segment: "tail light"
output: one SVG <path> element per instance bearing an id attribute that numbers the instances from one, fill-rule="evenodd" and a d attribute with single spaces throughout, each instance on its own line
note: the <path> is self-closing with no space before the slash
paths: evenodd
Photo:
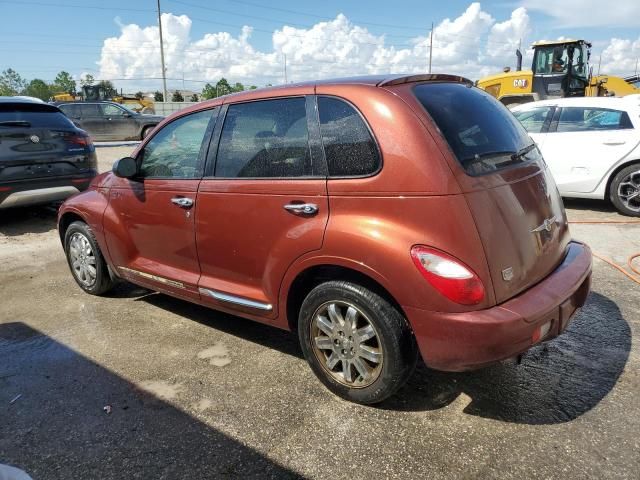
<path id="1" fill-rule="evenodd" d="M 424 246 L 414 246 L 411 250 L 411 256 L 415 265 L 426 280 L 437 290 L 447 298 L 457 303 L 465 305 L 477 305 L 484 299 L 485 291 L 482 282 L 472 270 L 450 255 L 438 250 Z"/>
<path id="2" fill-rule="evenodd" d="M 66 141 L 71 144 L 80 146 L 87 147 L 91 146 L 92 144 L 91 138 L 87 136 L 73 134 L 66 137 Z"/>

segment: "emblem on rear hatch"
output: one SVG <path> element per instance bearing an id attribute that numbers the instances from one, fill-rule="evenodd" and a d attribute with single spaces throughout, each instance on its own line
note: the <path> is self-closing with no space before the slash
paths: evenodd
<path id="1" fill-rule="evenodd" d="M 37 135 L 31 135 L 29 138 L 32 143 L 39 143 L 40 139 Z"/>
<path id="2" fill-rule="evenodd" d="M 538 233 L 543 231 L 550 232 L 551 232 L 552 229 L 556 222 L 556 216 L 554 216 L 544 220 L 542 224 L 531 230 L 531 233 Z"/>
<path id="3" fill-rule="evenodd" d="M 502 270 L 502 277 L 504 281 L 509 281 L 513 279 L 513 269 L 512 267 L 508 267 L 508 268 Z"/>

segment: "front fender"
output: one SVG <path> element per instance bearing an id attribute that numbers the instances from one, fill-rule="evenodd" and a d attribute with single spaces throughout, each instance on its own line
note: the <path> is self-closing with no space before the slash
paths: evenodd
<path id="1" fill-rule="evenodd" d="M 68 199 L 63 203 L 58 212 L 58 220 L 57 225 L 61 240 L 64 241 L 64 232 L 70 223 L 79 217 L 83 221 L 89 225 L 93 232 L 96 240 L 107 263 L 111 265 L 111 258 L 107 246 L 103 226 L 103 216 L 108 204 L 109 192 L 108 188 L 102 187 L 97 187 L 85 191 Z"/>

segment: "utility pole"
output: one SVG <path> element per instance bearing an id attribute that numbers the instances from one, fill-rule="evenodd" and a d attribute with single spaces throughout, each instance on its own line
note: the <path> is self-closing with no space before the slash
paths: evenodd
<path id="1" fill-rule="evenodd" d="M 432 21 L 431 28 L 430 37 L 429 54 L 429 58 L 428 73 L 431 73 L 432 69 L 432 60 L 433 40 L 433 33 L 434 25 Z"/>
<path id="2" fill-rule="evenodd" d="M 635 73 L 636 77 L 638 74 L 638 63 L 639 59 L 637 58 L 636 60 Z"/>
<path id="3" fill-rule="evenodd" d="M 159 25 L 160 48 L 161 56 L 161 63 L 163 86 L 163 101 L 166 102 L 168 101 L 167 97 L 166 74 L 164 56 L 163 39 L 161 17 L 161 13 L 160 0 L 157 0 L 158 19 Z"/>
<path id="4" fill-rule="evenodd" d="M 284 83 L 287 84 L 287 63 L 286 54 L 284 54 Z"/>
<path id="5" fill-rule="evenodd" d="M 600 52 L 598 64 L 597 76 L 599 76 L 600 73 L 601 61 L 602 54 Z"/>

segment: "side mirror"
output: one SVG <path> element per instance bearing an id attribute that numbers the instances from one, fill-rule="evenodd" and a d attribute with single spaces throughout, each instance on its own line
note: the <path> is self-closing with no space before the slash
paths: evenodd
<path id="1" fill-rule="evenodd" d="M 125 157 L 118 160 L 113 164 L 112 171 L 117 177 L 126 178 L 130 178 L 134 177 L 137 173 L 137 164 L 134 158 L 129 157 Z"/>

